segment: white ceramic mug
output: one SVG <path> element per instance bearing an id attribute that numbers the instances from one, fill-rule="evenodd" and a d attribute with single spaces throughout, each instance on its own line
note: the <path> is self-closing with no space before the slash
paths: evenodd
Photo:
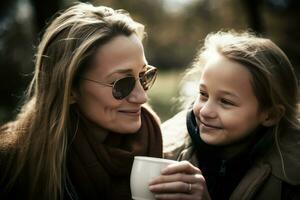
<path id="1" fill-rule="evenodd" d="M 167 166 L 168 165 L 173 163 L 177 163 L 178 161 L 171 160 L 159 158 L 140 156 L 135 156 L 134 161 L 131 172 L 130 180 L 130 184 L 132 196 L 132 199 L 137 200 L 153 200 L 155 199 L 153 193 L 149 191 L 148 186 L 149 188 L 149 182 L 155 177 L 160 175 L 161 170 Z"/>

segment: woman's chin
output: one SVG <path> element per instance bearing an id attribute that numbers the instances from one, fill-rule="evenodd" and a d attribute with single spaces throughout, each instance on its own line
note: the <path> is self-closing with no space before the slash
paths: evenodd
<path id="1" fill-rule="evenodd" d="M 137 123 L 124 124 L 119 126 L 115 126 L 118 127 L 118 131 L 115 131 L 121 134 L 133 134 L 137 132 L 140 128 L 141 127 L 141 123 L 139 122 L 135 122 Z"/>

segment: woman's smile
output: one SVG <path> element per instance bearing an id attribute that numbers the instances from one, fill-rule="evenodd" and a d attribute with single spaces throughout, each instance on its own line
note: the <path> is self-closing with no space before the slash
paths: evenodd
<path id="1" fill-rule="evenodd" d="M 140 116 L 141 112 L 141 108 L 137 108 L 139 109 L 124 109 L 117 111 L 120 112 L 122 114 L 124 114 L 130 116 Z"/>

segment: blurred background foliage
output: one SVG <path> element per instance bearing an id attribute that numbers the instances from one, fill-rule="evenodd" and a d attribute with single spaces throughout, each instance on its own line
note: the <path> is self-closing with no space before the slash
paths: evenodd
<path id="1" fill-rule="evenodd" d="M 158 67 L 160 72 L 156 83 L 149 92 L 150 103 L 163 121 L 167 119 L 181 108 L 176 98 L 181 91 L 180 80 L 184 71 L 191 63 L 196 52 L 205 36 L 211 32 L 230 29 L 255 31 L 259 35 L 268 37 L 278 44 L 287 54 L 291 60 L 298 74 L 300 70 L 299 66 L 300 62 L 300 0 L 294 0 L 125 0 L 95 0 L 82 2 L 90 2 L 96 5 L 104 5 L 119 9 L 126 9 L 134 19 L 145 25 L 147 36 L 144 41 L 146 57 L 151 64 Z M 70 0 L 2 0 L 0 4 L 0 107 L 0 124 L 14 118 L 22 102 L 22 97 L 28 85 L 34 70 L 34 57 L 35 49 L 46 25 L 57 11 L 67 7 L 76 1 Z M 194 92 L 190 87 L 184 87 L 189 93 Z"/>

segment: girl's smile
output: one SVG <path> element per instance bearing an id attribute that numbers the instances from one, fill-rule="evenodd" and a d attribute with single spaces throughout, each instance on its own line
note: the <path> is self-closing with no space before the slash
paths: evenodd
<path id="1" fill-rule="evenodd" d="M 251 75 L 247 68 L 240 64 L 224 57 L 216 53 L 213 58 L 208 60 L 208 61 L 204 66 L 200 80 L 199 94 L 197 99 L 194 104 L 193 110 L 198 123 L 201 139 L 208 144 L 217 145 L 225 145 L 234 143 L 248 136 L 257 126 L 261 124 L 266 117 L 265 113 L 260 111 L 259 108 L 257 99 L 253 91 L 251 81 Z"/>
<path id="2" fill-rule="evenodd" d="M 219 125 L 217 125 L 213 123 L 209 123 L 202 121 L 204 120 L 198 120 L 198 119 L 196 120 L 200 122 L 199 124 L 200 130 L 204 130 L 205 132 L 205 130 L 209 131 L 209 130 L 213 131 L 220 130 L 223 128 Z"/>

